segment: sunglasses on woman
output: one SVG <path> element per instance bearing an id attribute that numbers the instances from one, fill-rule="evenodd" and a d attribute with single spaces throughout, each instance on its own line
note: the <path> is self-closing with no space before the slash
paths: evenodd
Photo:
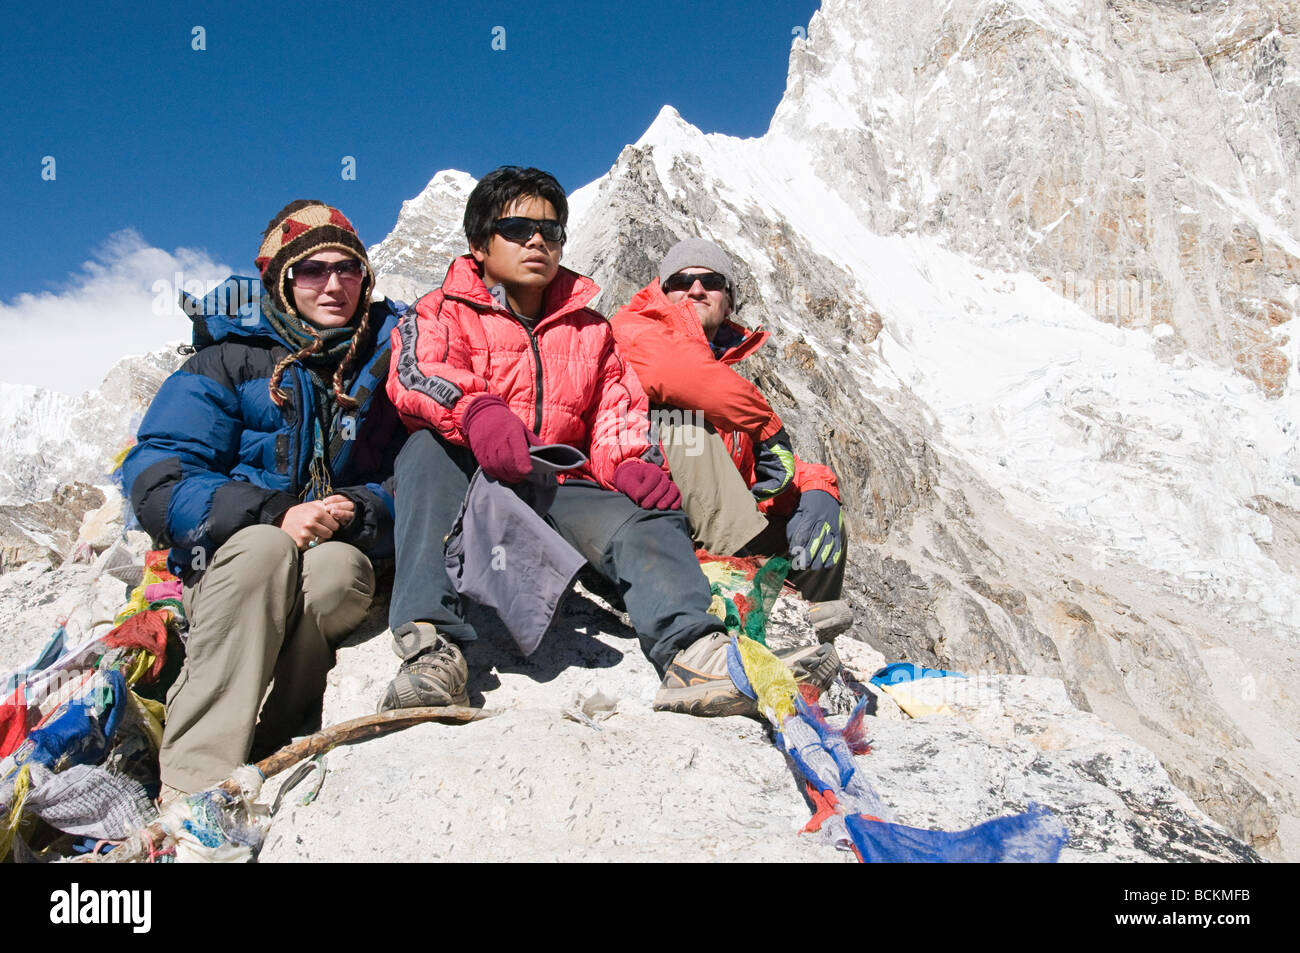
<path id="1" fill-rule="evenodd" d="M 493 232 L 512 242 L 521 243 L 528 241 L 539 230 L 544 240 L 548 242 L 564 243 L 566 236 L 564 227 L 559 221 L 551 219 L 543 220 L 515 216 L 496 219 L 491 226 Z"/>
<path id="2" fill-rule="evenodd" d="M 725 276 L 715 272 L 693 273 L 678 272 L 670 276 L 662 282 L 662 289 L 665 293 L 689 291 L 697 280 L 706 291 L 723 291 L 727 289 L 727 280 Z"/>
<path id="3" fill-rule="evenodd" d="M 359 283 L 366 274 L 366 267 L 360 260 L 350 258 L 334 263 L 312 260 L 296 262 L 288 271 L 288 276 L 297 285 L 311 289 L 323 287 L 327 284 L 331 275 L 336 275 L 342 283 Z"/>

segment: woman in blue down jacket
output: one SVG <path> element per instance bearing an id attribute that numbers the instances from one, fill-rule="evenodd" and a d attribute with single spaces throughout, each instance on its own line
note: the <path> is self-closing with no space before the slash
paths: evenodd
<path id="1" fill-rule="evenodd" d="M 182 578 L 189 629 L 185 666 L 169 694 L 160 763 L 164 801 L 219 783 L 238 765 L 270 752 L 299 730 L 315 728 L 334 649 L 365 617 L 375 589 L 371 557 L 392 554 L 392 463 L 406 433 L 385 393 L 390 333 L 401 311 L 392 301 L 369 302 L 374 280 L 364 247 L 346 216 L 321 202 L 298 200 L 283 208 L 268 225 L 257 260 L 262 293 L 253 279 L 231 278 L 200 302 L 188 298 L 197 351 L 160 389 L 142 423 L 136 444 L 123 467 L 135 515 L 157 542 L 171 547 L 169 565 Z"/>

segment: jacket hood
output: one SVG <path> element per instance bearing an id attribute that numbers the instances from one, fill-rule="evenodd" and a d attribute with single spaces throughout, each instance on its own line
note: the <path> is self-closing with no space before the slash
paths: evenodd
<path id="1" fill-rule="evenodd" d="M 232 275 L 223 281 L 201 298 L 182 290 L 179 295 L 179 307 L 193 322 L 193 344 L 197 349 L 231 337 L 269 337 L 280 340 L 262 313 L 261 300 L 265 293 L 260 278 Z"/>
<path id="2" fill-rule="evenodd" d="M 685 299 L 675 303 L 668 300 L 657 277 L 635 295 L 624 310 L 635 313 L 644 318 L 664 323 L 677 332 L 709 343 L 692 305 Z M 747 357 L 761 346 L 770 335 L 760 328 L 751 330 L 727 317 L 719 328 L 719 333 L 726 331 L 729 337 L 739 338 L 739 342 L 725 351 L 719 358 L 724 364 L 733 364 Z"/>
<path id="3" fill-rule="evenodd" d="M 560 266 L 556 276 L 547 287 L 543 297 L 542 312 L 537 324 L 583 309 L 600 291 L 599 286 L 589 278 Z M 485 285 L 472 255 L 466 254 L 453 260 L 442 285 L 443 294 L 479 308 L 504 311 Z"/>

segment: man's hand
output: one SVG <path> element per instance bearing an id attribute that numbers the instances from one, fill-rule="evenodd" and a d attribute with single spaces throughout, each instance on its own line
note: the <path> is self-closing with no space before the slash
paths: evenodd
<path id="1" fill-rule="evenodd" d="M 532 472 L 532 460 L 529 453 L 530 446 L 538 442 L 536 436 L 509 408 L 505 401 L 496 395 L 486 394 L 473 399 L 463 416 L 463 427 L 470 449 L 480 466 L 487 475 L 504 483 L 517 483 L 527 478 Z"/>
<path id="2" fill-rule="evenodd" d="M 626 460 L 616 468 L 612 481 L 615 488 L 645 509 L 679 509 L 681 505 L 680 490 L 667 474 L 657 466 L 642 460 Z"/>
<path id="3" fill-rule="evenodd" d="M 777 433 L 755 446 L 755 470 L 756 482 L 751 488 L 752 495 L 758 500 L 767 500 L 781 493 L 789 486 L 795 475 L 795 461 L 792 445 L 783 426 Z"/>
<path id="4" fill-rule="evenodd" d="M 329 539 L 340 527 L 340 522 L 332 515 L 327 501 L 316 500 L 298 504 L 286 511 L 280 522 L 280 527 L 293 539 L 299 550 L 303 551 Z"/>
<path id="5" fill-rule="evenodd" d="M 837 564 L 842 557 L 843 543 L 843 526 L 841 506 L 832 494 L 822 490 L 810 490 L 802 494 L 796 511 L 787 524 L 786 532 L 792 558 L 791 569 L 819 569 Z"/>

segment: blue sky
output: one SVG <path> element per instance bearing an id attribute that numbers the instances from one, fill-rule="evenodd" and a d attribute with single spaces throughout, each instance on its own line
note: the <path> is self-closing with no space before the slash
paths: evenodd
<path id="1" fill-rule="evenodd" d="M 783 90 L 793 30 L 805 26 L 818 4 L 802 0 L 753 3 L 709 2 L 612 5 L 579 0 L 563 3 L 400 3 L 374 9 L 351 3 L 263 3 L 34 6 L 26 19 L 10 17 L 0 36 L 0 117 L 6 134 L 0 169 L 3 217 L 0 303 L 5 319 L 22 320 L 19 306 L 36 292 L 55 311 L 55 297 L 86 284 L 88 273 L 116 269 L 123 239 L 139 251 L 192 249 L 204 259 L 250 272 L 261 228 L 292 197 L 320 198 L 344 209 L 369 245 L 385 237 L 399 210 L 441 168 L 459 168 L 477 176 L 505 162 L 546 167 L 571 191 L 607 171 L 624 145 L 637 139 L 665 103 L 705 131 L 752 137 L 764 133 Z M 343 156 L 355 157 L 355 181 L 342 179 Z M 195 26 L 203 27 L 206 50 L 192 49 Z M 54 180 L 41 176 L 53 156 Z"/>

